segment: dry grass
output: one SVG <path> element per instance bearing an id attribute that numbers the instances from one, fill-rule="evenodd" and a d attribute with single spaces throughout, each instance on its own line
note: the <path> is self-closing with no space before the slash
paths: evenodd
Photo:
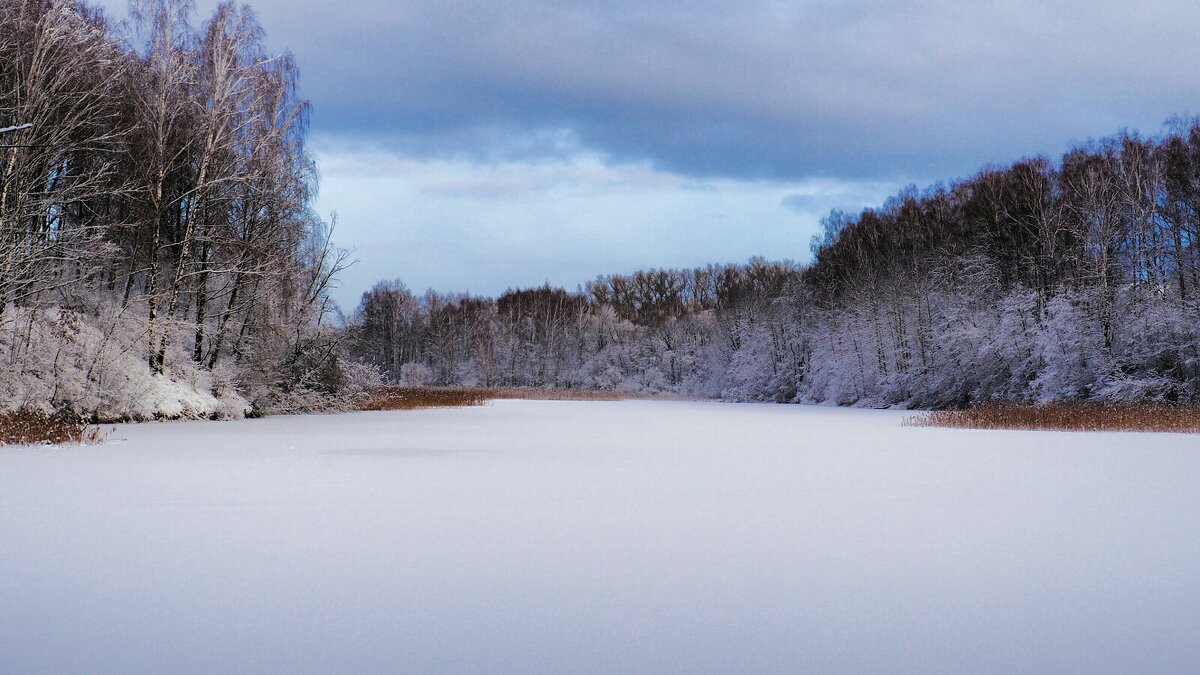
<path id="1" fill-rule="evenodd" d="M 82 444 L 97 444 L 103 442 L 105 435 L 100 428 L 81 421 L 67 419 L 63 416 L 31 411 L 0 413 L 0 446 L 6 445 L 63 444 L 71 443 Z"/>
<path id="2" fill-rule="evenodd" d="M 408 410 L 424 408 L 453 407 L 480 405 L 486 400 L 480 390 L 422 387 L 384 387 L 372 392 L 361 409 L 371 411 L 394 410 Z"/>
<path id="3" fill-rule="evenodd" d="M 488 400 L 505 399 L 583 401 L 611 401 L 647 397 L 623 392 L 568 389 L 540 389 L 511 387 L 489 388 L 437 387 L 384 387 L 373 391 L 367 402 L 362 406 L 362 410 L 407 410 L 424 408 L 455 407 L 479 405 Z M 665 398 L 660 395 L 653 398 Z"/>
<path id="4" fill-rule="evenodd" d="M 1012 404 L 987 404 L 963 410 L 934 411 L 907 419 L 909 425 L 979 429 L 1053 430 L 1072 431 L 1119 431 L 1200 433 L 1200 407 L 1192 406 L 1072 403 L 1054 403 L 1042 405 Z"/>
<path id="5" fill-rule="evenodd" d="M 646 398 L 650 396 L 633 394 L 626 392 L 576 389 L 545 389 L 510 387 L 487 389 L 489 399 L 547 400 L 574 401 L 610 401 L 625 400 L 633 398 Z"/>

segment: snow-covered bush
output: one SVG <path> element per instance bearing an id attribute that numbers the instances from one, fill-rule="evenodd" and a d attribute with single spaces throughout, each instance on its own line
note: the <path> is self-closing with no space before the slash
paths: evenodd
<path id="1" fill-rule="evenodd" d="M 0 410 L 35 410 L 103 421 L 142 420 L 158 418 L 239 418 L 249 411 L 248 405 L 223 371 L 213 372 L 193 364 L 189 358 L 171 349 L 164 373 L 154 373 L 145 358 L 145 321 L 114 310 L 91 316 L 60 309 L 37 310 L 10 306 L 0 321 Z"/>
<path id="2" fill-rule="evenodd" d="M 423 364 L 416 362 L 410 362 L 402 365 L 400 371 L 400 383 L 406 386 L 423 386 L 428 384 L 432 381 L 433 373 L 429 367 Z"/>

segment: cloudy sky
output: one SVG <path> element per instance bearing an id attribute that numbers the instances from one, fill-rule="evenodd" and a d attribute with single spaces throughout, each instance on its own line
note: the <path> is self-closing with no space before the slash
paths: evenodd
<path id="1" fill-rule="evenodd" d="M 319 210 L 338 213 L 337 241 L 354 250 L 359 263 L 344 276 L 337 298 L 348 310 L 375 280 L 399 277 L 411 287 L 493 294 L 512 286 L 552 283 L 571 288 L 601 273 L 743 260 L 753 255 L 803 261 L 819 217 L 831 209 L 876 205 L 898 188 L 966 176 L 987 163 L 1005 163 L 1033 153 L 1057 154 L 1071 144 L 1127 128 L 1155 134 L 1170 115 L 1195 113 L 1200 80 L 1200 5 L 1194 2 L 972 1 L 955 0 L 857 1 L 686 0 L 667 3 L 618 0 L 259 0 L 254 3 L 272 50 L 291 49 L 301 65 L 301 93 L 315 105 L 310 139 L 322 176 Z M 122 13 L 124 0 L 106 0 L 114 15 Z M 201 16 L 215 3 L 198 0 Z"/>

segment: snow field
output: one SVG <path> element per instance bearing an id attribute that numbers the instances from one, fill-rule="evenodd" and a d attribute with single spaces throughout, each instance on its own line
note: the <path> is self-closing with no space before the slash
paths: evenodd
<path id="1" fill-rule="evenodd" d="M 476 408 L 120 426 L 100 447 L 0 448 L 0 672 L 895 672 L 1189 672 L 1200 668 L 1200 438 L 1185 435 L 988 432 L 904 427 L 907 413 L 794 406 L 650 401 L 600 402 L 498 401 Z"/>

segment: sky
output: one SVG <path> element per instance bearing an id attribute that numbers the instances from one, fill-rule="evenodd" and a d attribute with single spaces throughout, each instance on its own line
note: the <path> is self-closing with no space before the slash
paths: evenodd
<path id="1" fill-rule="evenodd" d="M 572 289 L 600 274 L 745 260 L 754 255 L 805 262 L 820 218 L 834 208 L 854 211 L 880 204 L 899 189 L 967 177 L 982 167 L 1038 154 L 1057 155 L 1074 144 L 1128 129 L 1154 135 L 1170 116 L 1195 114 L 1200 86 L 1200 4 L 1193 2 L 972 1 L 956 0 L 865 1 L 683 0 L 667 3 L 613 0 L 260 0 L 253 2 L 272 51 L 292 50 L 300 66 L 300 93 L 314 104 L 309 142 L 322 176 L 316 208 L 326 217 L 337 212 L 336 241 L 359 261 L 343 275 L 335 299 L 348 311 L 375 281 L 398 278 L 418 293 L 427 288 L 487 295 L 546 282 Z M 125 0 L 104 0 L 111 15 L 122 16 Z M 197 0 L 198 16 L 210 14 L 214 1 Z"/>

